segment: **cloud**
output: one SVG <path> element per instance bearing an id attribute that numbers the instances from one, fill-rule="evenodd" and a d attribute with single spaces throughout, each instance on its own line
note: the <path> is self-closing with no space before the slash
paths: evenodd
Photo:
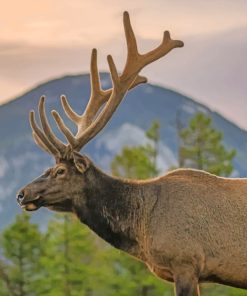
<path id="1" fill-rule="evenodd" d="M 145 136 L 145 131 L 138 127 L 134 125 L 127 123 L 125 123 L 118 129 L 113 132 L 109 132 L 105 134 L 104 133 L 104 137 L 100 137 L 96 143 L 96 147 L 99 149 L 102 145 L 107 150 L 113 154 L 120 153 L 121 150 L 124 145 L 133 146 L 139 145 L 143 145 L 147 143 L 147 139 Z"/>
<path id="2" fill-rule="evenodd" d="M 110 160 L 112 160 L 112 156 L 120 153 L 125 145 L 126 146 L 131 147 L 135 146 L 144 145 L 149 142 L 145 135 L 145 131 L 140 128 L 139 127 L 129 123 L 125 123 L 116 130 L 112 132 L 104 133 L 104 136 L 99 137 L 96 141 L 96 148 L 99 149 L 103 147 L 109 154 L 104 156 L 104 157 L 99 159 L 99 162 L 102 168 L 103 167 L 109 166 Z M 173 152 L 162 142 L 160 142 L 159 149 L 159 154 L 157 159 L 157 163 L 158 167 L 162 173 L 172 167 L 177 165 L 177 161 L 175 156 Z"/>

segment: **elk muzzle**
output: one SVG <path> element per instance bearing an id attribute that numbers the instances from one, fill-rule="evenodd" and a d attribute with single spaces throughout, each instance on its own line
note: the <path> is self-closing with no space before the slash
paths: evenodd
<path id="1" fill-rule="evenodd" d="M 26 189 L 22 189 L 22 190 L 18 192 L 16 198 L 18 203 L 21 207 L 22 208 L 28 211 L 32 211 L 36 210 L 42 206 L 42 198 L 40 195 L 36 195 L 33 199 L 33 197 L 31 197 L 31 192 L 28 192 L 30 191 Z"/>

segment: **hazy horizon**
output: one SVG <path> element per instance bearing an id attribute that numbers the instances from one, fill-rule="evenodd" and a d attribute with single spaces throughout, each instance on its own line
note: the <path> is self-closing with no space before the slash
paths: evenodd
<path id="1" fill-rule="evenodd" d="M 147 50 L 159 44 L 164 30 L 169 30 L 173 39 L 181 39 L 186 43 L 184 48 L 175 50 L 143 71 L 151 83 L 171 88 L 193 98 L 225 116 L 247 130 L 247 120 L 245 115 L 247 86 L 246 80 L 247 74 L 246 59 L 247 41 L 246 35 L 247 27 L 247 2 L 243 0 L 217 0 L 213 1 L 189 0 L 184 3 L 178 0 L 160 1 L 125 1 L 101 0 L 85 1 L 74 0 L 70 2 L 54 0 L 52 4 L 47 0 L 40 2 L 34 2 L 30 0 L 23 0 L 22 2 L 10 1 L 3 4 L 3 8 L 0 12 L 0 24 L 2 24 L 0 34 L 0 66 L 2 70 L 0 76 L 0 102 L 5 102 L 17 96 L 42 82 L 69 74 L 75 74 L 88 72 L 91 49 L 95 46 L 99 51 L 99 67 L 101 71 L 108 71 L 106 60 L 106 55 L 111 52 L 116 61 L 120 72 L 125 58 L 125 48 L 122 21 L 122 12 L 128 9 L 141 51 Z"/>

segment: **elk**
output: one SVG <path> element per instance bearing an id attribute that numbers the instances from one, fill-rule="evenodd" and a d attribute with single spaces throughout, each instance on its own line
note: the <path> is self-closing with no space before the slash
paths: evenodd
<path id="1" fill-rule="evenodd" d="M 113 88 L 102 90 L 97 66 L 97 51 L 93 49 L 91 59 L 91 96 L 83 114 L 79 115 L 71 108 L 66 97 L 61 95 L 61 103 L 66 114 L 77 127 L 76 136 L 70 131 L 59 114 L 53 110 L 52 114 L 60 130 L 69 142 L 64 144 L 53 132 L 47 118 L 45 108 L 45 98 L 41 96 L 39 104 L 39 114 L 41 127 L 37 124 L 34 111 L 30 111 L 30 122 L 35 142 L 45 151 L 54 156 L 56 164 L 39 177 L 19 191 L 16 198 L 21 207 L 29 212 L 44 207 L 56 211 L 74 213 L 82 223 L 86 224 L 98 235 L 113 246 L 128 253 L 146 264 L 153 273 L 162 279 L 175 283 L 176 296 L 200 296 L 199 283 L 212 282 L 247 289 L 247 179 L 221 178 L 202 171 L 189 169 L 178 169 L 163 176 L 144 181 L 123 179 L 110 176 L 97 168 L 87 156 L 82 155 L 78 152 L 104 128 L 129 89 L 146 82 L 146 78 L 138 75 L 142 68 L 167 54 L 172 49 L 183 46 L 183 41 L 172 40 L 168 31 L 164 32 L 163 40 L 157 48 L 145 54 L 139 54 L 135 36 L 130 23 L 129 14 L 124 12 L 124 26 L 127 45 L 127 58 L 123 73 L 119 75 L 111 55 L 107 56 Z"/>

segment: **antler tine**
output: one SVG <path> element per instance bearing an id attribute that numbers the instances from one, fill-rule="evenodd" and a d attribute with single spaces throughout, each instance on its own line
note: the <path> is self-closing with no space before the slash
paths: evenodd
<path id="1" fill-rule="evenodd" d="M 99 74 L 97 63 L 97 49 L 94 48 L 92 51 L 91 57 L 90 70 L 90 74 L 91 92 L 91 96 L 92 98 L 99 93 L 99 94 L 103 95 L 104 91 L 101 88 L 101 86 Z"/>
<path id="2" fill-rule="evenodd" d="M 51 128 L 48 121 L 45 110 L 45 96 L 41 96 L 39 103 L 39 114 L 41 123 L 44 133 L 53 146 L 57 148 L 58 151 L 63 152 L 66 150 L 66 145 L 63 143 L 56 137 Z"/>
<path id="3" fill-rule="evenodd" d="M 60 154 L 56 147 L 53 146 L 53 144 L 51 144 L 47 138 L 44 133 L 38 126 L 35 119 L 35 113 L 33 110 L 30 112 L 30 116 L 29 119 L 30 123 L 33 133 L 35 136 L 34 138 L 37 145 L 39 145 L 41 148 L 55 156 L 59 156 Z"/>
<path id="4" fill-rule="evenodd" d="M 74 147 L 76 144 L 76 138 L 74 136 L 65 124 L 63 120 L 59 114 L 56 110 L 52 110 L 52 114 L 54 119 L 55 120 L 57 125 L 60 130 L 65 136 L 71 146 Z"/>
<path id="5" fill-rule="evenodd" d="M 32 132 L 33 138 L 34 138 L 34 142 L 35 142 L 37 146 L 41 147 L 44 151 L 50 154 L 52 154 L 52 152 L 48 149 L 37 135 L 37 134 L 34 133 L 36 132 Z"/>
<path id="6" fill-rule="evenodd" d="M 174 40 L 170 38 L 170 34 L 169 31 L 165 31 L 164 33 L 162 42 L 158 47 L 151 51 L 145 54 L 139 56 L 142 59 L 143 63 L 141 68 L 162 57 L 172 50 L 172 49 L 182 47 L 184 46 L 184 43 L 182 41 L 178 40 Z"/>
<path id="7" fill-rule="evenodd" d="M 98 68 L 97 63 L 97 51 L 98 50 L 94 49 L 92 51 L 90 67 L 90 74 L 91 94 L 90 98 L 82 117 L 84 121 L 85 122 L 82 122 L 80 127 L 82 131 L 84 129 L 90 124 L 102 105 L 109 99 L 111 92 L 111 90 L 102 90 L 100 80 Z M 78 131 L 79 135 L 80 131 Z"/>
<path id="8" fill-rule="evenodd" d="M 97 50 L 93 48 L 91 56 L 91 69 L 90 73 L 91 89 L 91 95 L 88 103 L 86 108 L 84 112 L 81 116 L 76 113 L 71 107 L 68 102 L 65 96 L 61 96 L 61 102 L 64 110 L 66 114 L 78 127 L 78 132 L 85 129 L 89 125 L 100 108 L 110 96 L 111 91 L 109 90 L 105 91 L 101 89 L 99 76 L 97 64 Z M 60 117 L 59 121 L 61 124 L 61 117 Z M 65 130 L 65 126 L 63 126 L 63 130 Z M 56 116 L 57 120 L 58 118 L 57 114 Z"/>
<path id="9" fill-rule="evenodd" d="M 127 73 L 127 66 L 132 62 L 137 62 L 139 54 L 138 53 L 138 49 L 136 40 L 135 35 L 133 29 L 131 25 L 129 14 L 126 10 L 123 15 L 123 19 L 125 35 L 127 47 L 127 60 L 122 75 L 121 74 L 123 81 L 124 79 L 124 77 Z"/>
<path id="10" fill-rule="evenodd" d="M 127 59 L 123 72 L 121 76 L 121 80 L 125 81 L 129 77 L 141 71 L 142 68 L 154 61 L 162 57 L 168 53 L 172 49 L 177 47 L 181 47 L 185 44 L 179 40 L 172 40 L 168 31 L 164 32 L 162 43 L 158 47 L 151 51 L 145 54 L 139 54 L 136 39 L 131 25 L 129 13 L 125 10 L 123 20 L 126 40 L 128 52 Z"/>
<path id="11" fill-rule="evenodd" d="M 68 101 L 65 95 L 63 95 L 62 94 L 61 99 L 62 106 L 66 114 L 69 118 L 72 121 L 76 123 L 78 123 L 80 119 L 80 116 L 73 110 L 68 102 Z"/>
<path id="12" fill-rule="evenodd" d="M 116 66 L 112 56 L 108 54 L 107 59 L 110 71 L 111 78 L 113 86 L 113 92 L 114 92 L 120 83 L 118 74 Z"/>

